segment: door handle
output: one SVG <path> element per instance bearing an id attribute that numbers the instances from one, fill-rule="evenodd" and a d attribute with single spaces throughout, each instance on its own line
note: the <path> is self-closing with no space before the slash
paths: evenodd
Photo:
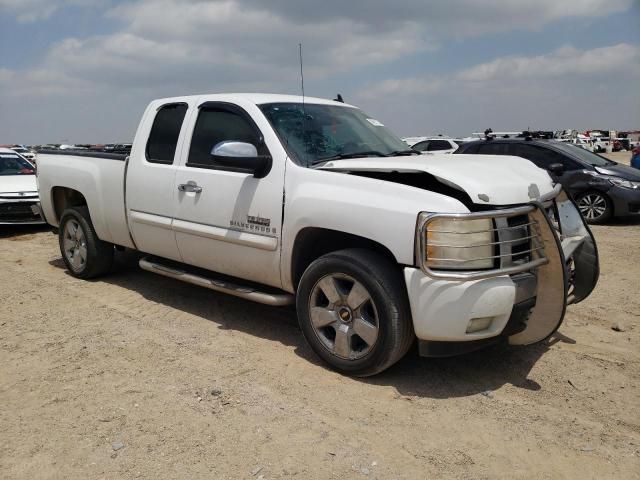
<path id="1" fill-rule="evenodd" d="M 178 186 L 178 190 L 182 192 L 186 192 L 201 193 L 203 189 L 203 188 L 199 186 L 194 182 L 189 182 L 185 184 L 179 184 Z"/>

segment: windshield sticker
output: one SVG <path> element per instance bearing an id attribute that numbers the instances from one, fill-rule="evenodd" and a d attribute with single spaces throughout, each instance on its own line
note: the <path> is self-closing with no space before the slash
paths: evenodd
<path id="1" fill-rule="evenodd" d="M 19 156 L 15 154 L 8 154 L 0 153 L 0 158 L 11 158 L 15 159 L 19 158 Z"/>
<path id="2" fill-rule="evenodd" d="M 379 127 L 385 126 L 382 123 L 375 119 L 371 118 L 367 118 L 366 120 L 371 124 L 374 126 Z"/>

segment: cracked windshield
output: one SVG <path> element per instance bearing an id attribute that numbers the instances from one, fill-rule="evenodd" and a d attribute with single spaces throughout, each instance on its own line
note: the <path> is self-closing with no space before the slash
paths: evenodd
<path id="1" fill-rule="evenodd" d="M 315 104 L 289 103 L 263 104 L 261 109 L 277 132 L 293 158 L 302 165 L 311 166 L 330 160 L 377 156 L 381 157 L 403 155 L 420 154 L 408 148 L 407 144 L 393 134 L 379 121 L 369 117 L 358 109 L 345 106 L 336 106 Z"/>

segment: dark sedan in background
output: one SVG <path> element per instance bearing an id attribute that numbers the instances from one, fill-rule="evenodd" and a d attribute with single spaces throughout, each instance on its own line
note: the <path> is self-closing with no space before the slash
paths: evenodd
<path id="1" fill-rule="evenodd" d="M 582 214 L 589 223 L 596 224 L 603 223 L 615 216 L 640 216 L 640 170 L 618 163 L 574 145 L 552 140 L 541 140 L 528 138 L 516 139 L 491 139 L 469 142 L 462 145 L 453 154 L 513 155 L 527 159 L 539 167 L 548 170 L 553 179 L 561 184 L 575 199 Z"/>

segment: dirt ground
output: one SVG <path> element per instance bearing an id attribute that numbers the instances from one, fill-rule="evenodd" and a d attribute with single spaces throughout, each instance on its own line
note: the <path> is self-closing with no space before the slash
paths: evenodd
<path id="1" fill-rule="evenodd" d="M 583 303 L 570 308 L 560 332 L 545 345 L 514 348 L 499 347 L 452 359 L 420 359 L 415 351 L 385 373 L 366 380 L 343 377 L 323 367 L 304 342 L 293 311 L 265 307 L 141 271 L 131 255 L 119 255 L 117 271 L 97 281 L 78 281 L 65 272 L 54 235 L 41 228 L 3 229 L 0 234 L 0 479 L 167 479 L 376 478 L 545 479 L 554 478 L 640 479 L 640 221 L 617 221 L 610 225 L 593 228 L 600 248 L 602 274 L 596 292 Z"/>

